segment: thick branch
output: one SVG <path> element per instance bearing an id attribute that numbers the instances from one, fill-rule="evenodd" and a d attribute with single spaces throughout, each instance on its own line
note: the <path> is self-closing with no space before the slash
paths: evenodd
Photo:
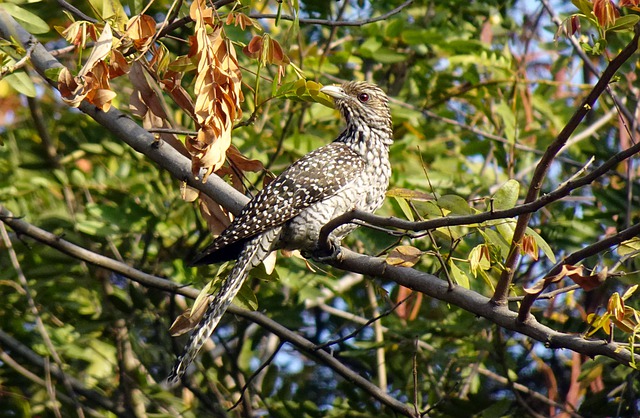
<path id="1" fill-rule="evenodd" d="M 447 282 L 427 273 L 420 272 L 411 268 L 390 266 L 382 259 L 358 254 L 343 248 L 341 258 L 330 264 L 340 269 L 386 279 L 424 294 L 457 306 L 471 313 L 485 318 L 503 328 L 523 334 L 543 343 L 549 348 L 565 348 L 592 357 L 599 355 L 609 357 L 623 364 L 628 365 L 633 361 L 637 364 L 640 360 L 640 356 L 620 347 L 620 345 L 602 340 L 587 340 L 578 335 L 561 333 L 538 322 L 534 317 L 530 317 L 524 322 L 518 321 L 517 313 L 512 311 L 505 305 L 492 304 L 488 298 L 470 290 L 457 286 L 450 290 Z"/>
<path id="2" fill-rule="evenodd" d="M 389 266 L 382 259 L 358 254 L 343 248 L 341 253 L 342 257 L 331 264 L 335 267 L 345 270 L 387 279 L 440 300 L 457 306 L 475 315 L 484 317 L 503 328 L 521 333 L 543 343 L 550 348 L 567 348 L 588 356 L 603 355 L 627 365 L 632 361 L 632 354 L 618 345 L 601 340 L 587 340 L 577 335 L 561 333 L 539 323 L 531 316 L 523 322 L 519 321 L 515 312 L 509 310 L 507 306 L 489 303 L 489 299 L 473 291 L 457 286 L 452 291 L 446 282 L 432 275 L 409 268 Z M 116 272 L 144 285 L 194 298 L 200 293 L 197 289 L 181 286 L 168 280 L 144 273 L 118 261 L 91 252 L 68 242 L 55 235 L 13 217 L 11 213 L 0 205 L 0 219 L 17 232 L 31 237 L 71 256 Z M 232 305 L 228 311 L 257 323 L 295 346 L 306 354 L 324 363 L 346 379 L 352 382 L 398 412 L 410 414 L 411 409 L 380 391 L 376 386 L 349 369 L 326 351 L 318 350 L 316 345 L 258 312 L 251 312 Z M 640 355 L 635 355 L 635 361 L 640 363 Z"/>

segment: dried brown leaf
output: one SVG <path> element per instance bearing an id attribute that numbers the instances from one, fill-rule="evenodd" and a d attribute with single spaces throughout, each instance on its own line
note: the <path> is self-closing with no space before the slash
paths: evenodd
<path id="1" fill-rule="evenodd" d="M 162 128 L 166 129 L 171 128 L 165 108 L 161 99 L 156 91 L 151 85 L 141 64 L 136 60 L 131 67 L 129 77 L 133 85 L 134 89 L 130 97 L 130 108 L 134 114 L 142 118 L 143 127 L 147 129 L 158 128 Z M 174 134 L 168 133 L 160 133 L 160 138 L 169 144 L 183 155 L 190 158 L 190 154 L 180 140 Z"/>
<path id="2" fill-rule="evenodd" d="M 127 24 L 125 35 L 131 39 L 132 39 L 134 46 L 137 50 L 146 50 L 150 43 L 151 43 L 156 32 L 156 22 L 151 16 L 145 15 L 138 15 L 132 17 Z"/>
<path id="3" fill-rule="evenodd" d="M 214 235 L 218 235 L 230 225 L 232 219 L 230 214 L 226 211 L 218 204 L 205 194 L 200 194 L 199 207 L 202 215 L 207 225 L 209 231 Z"/>
<path id="4" fill-rule="evenodd" d="M 604 272 L 600 272 L 594 275 L 583 276 L 576 274 L 567 276 L 574 282 L 579 285 L 582 289 L 586 291 L 590 291 L 600 286 L 606 279 L 606 269 L 605 267 Z"/>
<path id="5" fill-rule="evenodd" d="M 226 152 L 227 159 L 233 164 L 233 166 L 243 171 L 260 172 L 264 170 L 264 166 L 261 161 L 254 159 L 249 159 L 240 153 L 240 152 L 235 146 L 231 145 Z"/>
<path id="6" fill-rule="evenodd" d="M 561 270 L 558 274 L 546 277 L 542 280 L 538 281 L 535 285 L 529 288 L 525 288 L 524 291 L 529 294 L 538 294 L 548 286 L 553 283 L 559 282 L 561 280 L 565 277 L 568 276 L 573 279 L 573 277 L 577 276 L 581 276 L 583 270 L 583 266 L 566 265 L 566 264 L 562 266 Z"/>
<path id="7" fill-rule="evenodd" d="M 182 182 L 180 186 L 180 191 L 181 197 L 184 201 L 188 202 L 192 202 L 195 201 L 198 197 L 200 193 L 198 190 L 190 186 L 184 182 Z"/>
<path id="8" fill-rule="evenodd" d="M 109 78 L 112 79 L 128 73 L 130 69 L 130 67 L 123 54 L 117 49 L 112 50 L 109 62 Z"/>
<path id="9" fill-rule="evenodd" d="M 113 37 L 109 24 L 105 24 L 104 30 L 96 43 L 83 67 L 75 78 L 67 69 L 63 69 L 60 74 L 58 79 L 59 87 L 63 101 L 71 106 L 76 107 L 86 98 L 90 102 L 106 112 L 110 107 L 110 103 L 117 94 L 111 90 L 109 83 L 109 70 L 104 61 L 111 51 Z"/>
<path id="10" fill-rule="evenodd" d="M 422 255 L 422 251 L 414 247 L 410 246 L 398 246 L 391 251 L 386 258 L 386 263 L 393 266 L 411 267 L 417 263 Z"/>
<path id="11" fill-rule="evenodd" d="M 203 180 L 204 182 L 212 172 L 221 168 L 225 161 L 226 151 L 230 144 L 233 122 L 241 116 L 240 103 L 243 99 L 241 91 L 241 75 L 233 45 L 224 38 L 221 25 L 209 23 L 206 18 L 207 13 L 199 1 L 197 7 L 192 5 L 191 12 L 195 22 L 195 33 L 191 40 L 190 56 L 197 62 L 197 73 L 194 85 L 196 99 L 194 105 L 194 115 L 199 128 L 197 138 L 189 138 L 186 145 L 192 156 L 192 168 L 194 175 L 199 176 L 204 169 Z"/>
<path id="12" fill-rule="evenodd" d="M 184 88 L 180 84 L 181 74 L 170 70 L 165 73 L 161 83 L 164 91 L 171 95 L 176 104 L 192 117 L 195 118 L 194 111 L 194 104 L 192 98 Z"/>
<path id="13" fill-rule="evenodd" d="M 170 335 L 174 337 L 184 334 L 195 328 L 205 313 L 209 303 L 209 297 L 208 293 L 210 286 L 207 286 L 201 291 L 192 308 L 188 309 L 176 318 L 169 329 Z"/>
<path id="14" fill-rule="evenodd" d="M 112 49 L 113 36 L 112 33 L 111 28 L 108 23 L 106 23 L 102 33 L 92 49 L 88 58 L 83 67 L 78 74 L 78 76 L 82 76 L 93 70 L 95 66 L 98 62 L 104 60 L 108 56 Z"/>
<path id="15" fill-rule="evenodd" d="M 265 269 L 266 274 L 268 275 L 272 274 L 275 269 L 277 258 L 277 251 L 273 251 L 263 260 L 263 264 Z"/>

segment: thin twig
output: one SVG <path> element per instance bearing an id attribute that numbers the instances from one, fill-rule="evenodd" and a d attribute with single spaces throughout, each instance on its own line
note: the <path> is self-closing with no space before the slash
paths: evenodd
<path id="1" fill-rule="evenodd" d="M 354 337 L 358 334 L 364 329 L 373 323 L 377 323 L 380 319 L 389 315 L 397 309 L 401 305 L 414 295 L 412 293 L 397 303 L 391 308 L 377 315 L 363 323 L 362 325 L 347 335 L 337 339 L 328 341 L 324 343 L 320 344 L 315 347 L 315 350 L 322 350 L 327 348 L 332 345 L 339 344 L 348 340 Z M 384 328 L 380 328 L 381 333 L 385 331 Z"/>
<path id="2" fill-rule="evenodd" d="M 240 396 L 238 400 L 227 410 L 230 411 L 234 409 L 242 402 L 245 392 L 254 379 L 269 365 L 271 364 L 280 350 L 284 345 L 285 341 L 280 341 L 278 345 L 271 355 L 259 366 L 242 387 L 240 391 Z"/>
<path id="3" fill-rule="evenodd" d="M 98 20 L 87 15 L 66 1 L 64 0 L 58 0 L 58 4 L 63 8 L 82 20 L 84 20 L 95 24 L 100 22 Z"/>

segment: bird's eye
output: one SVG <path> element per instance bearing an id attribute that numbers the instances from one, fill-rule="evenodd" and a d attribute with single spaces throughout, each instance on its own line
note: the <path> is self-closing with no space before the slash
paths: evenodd
<path id="1" fill-rule="evenodd" d="M 359 93 L 357 97 L 359 101 L 363 103 L 367 102 L 370 98 L 370 96 L 366 93 Z"/>

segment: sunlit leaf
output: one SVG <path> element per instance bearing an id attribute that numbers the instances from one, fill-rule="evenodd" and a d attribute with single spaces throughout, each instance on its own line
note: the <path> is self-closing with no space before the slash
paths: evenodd
<path id="1" fill-rule="evenodd" d="M 4 2 L 0 4 L 0 9 L 3 9 L 15 19 L 24 29 L 33 34 L 43 34 L 49 32 L 50 29 L 48 24 L 38 16 L 23 8 L 14 3 L 8 2 Z"/>
<path id="2" fill-rule="evenodd" d="M 504 210 L 513 208 L 516 205 L 519 194 L 519 190 L 520 186 L 518 181 L 511 179 L 502 185 L 496 192 L 493 196 L 491 200 L 491 208 L 494 210 Z"/>
<path id="3" fill-rule="evenodd" d="M 452 274 L 453 278 L 457 284 L 467 289 L 471 288 L 470 287 L 469 279 L 464 271 L 457 267 L 454 262 L 450 258 L 449 263 L 450 273 Z"/>

